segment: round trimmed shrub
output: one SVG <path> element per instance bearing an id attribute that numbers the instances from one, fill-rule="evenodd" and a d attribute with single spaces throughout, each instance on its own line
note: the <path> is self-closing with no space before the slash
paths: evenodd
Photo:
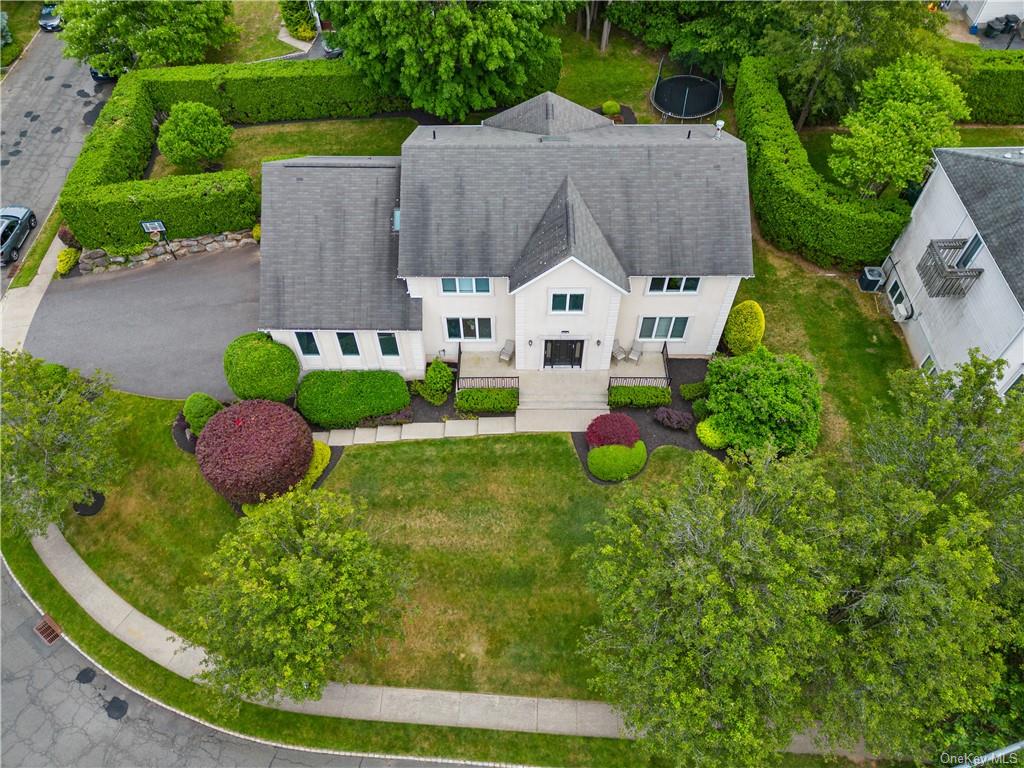
<path id="1" fill-rule="evenodd" d="M 157 139 L 158 150 L 174 165 L 188 169 L 206 168 L 223 156 L 231 146 L 233 129 L 225 124 L 220 114 L 215 108 L 200 102 L 181 101 L 172 105 L 167 119 L 160 127 Z"/>
<path id="2" fill-rule="evenodd" d="M 698 423 L 696 429 L 696 435 L 702 444 L 708 448 L 714 450 L 720 450 L 726 448 L 729 444 L 729 440 L 721 430 L 721 425 L 718 417 L 713 415 Z"/>
<path id="3" fill-rule="evenodd" d="M 454 374 L 450 367 L 440 358 L 435 358 L 427 368 L 423 380 L 414 384 L 416 392 L 427 401 L 436 406 L 442 405 L 446 402 L 454 384 Z"/>
<path id="4" fill-rule="evenodd" d="M 62 277 L 66 275 L 79 263 L 80 251 L 72 247 L 68 247 L 59 252 L 57 258 L 57 274 Z"/>
<path id="5" fill-rule="evenodd" d="M 238 504 L 252 504 L 286 492 L 305 478 L 313 456 L 313 441 L 310 428 L 298 413 L 285 405 L 267 400 L 247 400 L 232 405 L 213 415 L 206 424 L 197 442 L 196 456 L 201 472 L 209 484 L 228 501 Z"/>
<path id="6" fill-rule="evenodd" d="M 602 480 L 616 482 L 624 480 L 637 474 L 645 465 L 647 458 L 647 450 L 644 442 L 638 439 L 631 448 L 623 445 L 605 445 L 589 449 L 587 456 L 587 464 L 591 474 Z"/>
<path id="7" fill-rule="evenodd" d="M 356 427 L 362 420 L 394 413 L 408 407 L 411 399 L 409 389 L 401 375 L 393 371 L 329 370 L 317 370 L 307 373 L 302 379 L 296 399 L 296 407 L 303 416 L 311 422 L 325 429 L 348 429 Z"/>
<path id="8" fill-rule="evenodd" d="M 225 350 L 223 361 L 225 377 L 230 388 L 240 400 L 263 399 L 281 402 L 288 400 L 295 392 L 298 382 L 300 370 L 298 359 L 289 347 L 273 340 L 268 333 L 255 332 L 239 336 L 229 344 Z"/>
<path id="9" fill-rule="evenodd" d="M 203 392 L 196 392 L 189 395 L 183 406 L 183 414 L 191 432 L 198 436 L 211 417 L 222 409 L 223 405 L 219 401 Z"/>
<path id="10" fill-rule="evenodd" d="M 619 115 L 621 111 L 621 108 L 619 103 L 613 100 L 607 100 L 602 105 L 602 113 L 606 116 L 612 116 Z"/>
<path id="11" fill-rule="evenodd" d="M 619 445 L 629 447 L 633 446 L 641 437 L 639 428 L 635 421 L 626 414 L 618 413 L 609 413 L 595 417 L 590 423 L 586 431 L 586 438 L 589 448 L 612 445 Z"/>
<path id="12" fill-rule="evenodd" d="M 766 327 L 765 317 L 762 309 L 756 301 L 746 300 L 736 305 L 731 309 L 724 329 L 723 336 L 726 346 L 735 355 L 742 355 L 754 351 L 761 343 Z"/>

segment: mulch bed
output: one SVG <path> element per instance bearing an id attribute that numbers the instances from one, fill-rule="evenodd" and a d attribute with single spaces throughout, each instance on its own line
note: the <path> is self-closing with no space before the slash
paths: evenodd
<path id="1" fill-rule="evenodd" d="M 77 503 L 72 506 L 77 515 L 85 517 L 96 515 L 101 510 L 105 503 L 105 495 L 98 491 L 92 491 L 92 500 L 88 503 Z"/>
<path id="2" fill-rule="evenodd" d="M 176 446 L 185 452 L 190 454 L 194 454 L 196 450 L 196 438 L 193 434 L 190 438 L 186 435 L 187 423 L 182 412 L 180 410 L 177 416 L 171 427 L 172 437 Z"/>
<path id="3" fill-rule="evenodd" d="M 574 447 L 581 464 L 583 471 L 590 481 L 596 484 L 606 486 L 618 485 L 621 481 L 607 481 L 598 478 L 591 473 L 588 466 L 586 457 L 589 449 L 586 439 L 586 432 L 572 432 L 571 436 Z M 644 467 L 636 474 L 638 475 L 642 473 L 646 467 L 646 461 Z M 648 451 L 648 462 L 650 455 L 650 451 Z"/>

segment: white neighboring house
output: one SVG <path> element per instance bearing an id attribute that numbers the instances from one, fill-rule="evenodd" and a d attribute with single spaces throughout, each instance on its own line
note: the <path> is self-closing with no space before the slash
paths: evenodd
<path id="1" fill-rule="evenodd" d="M 741 279 L 753 275 L 745 143 L 708 125 L 621 125 L 551 93 L 545 93 L 473 126 L 420 126 L 403 143 L 401 157 L 306 157 L 263 164 L 260 326 L 296 351 L 304 369 L 394 369 L 408 379 L 421 378 L 430 359 L 461 360 L 460 376 L 509 376 L 560 369 L 590 372 L 607 387 L 609 376 L 667 375 L 663 357 L 707 357 L 715 351 Z"/>
<path id="2" fill-rule="evenodd" d="M 959 4 L 970 21 L 971 25 L 980 27 L 993 19 L 1011 14 L 1016 16 L 1020 19 L 1024 18 L 1024 0 L 960 0 Z"/>
<path id="3" fill-rule="evenodd" d="M 913 209 L 909 225 L 894 246 L 883 267 L 886 274 L 884 289 L 895 318 L 901 323 L 915 363 L 927 370 L 946 370 L 967 359 L 969 348 L 978 347 L 987 357 L 1006 359 L 1008 366 L 997 388 L 1004 394 L 1012 386 L 1024 386 L 1024 148 L 935 149 L 936 167 Z"/>

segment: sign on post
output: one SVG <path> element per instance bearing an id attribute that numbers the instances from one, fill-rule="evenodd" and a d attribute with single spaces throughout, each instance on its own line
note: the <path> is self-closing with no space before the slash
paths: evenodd
<path id="1" fill-rule="evenodd" d="M 162 238 L 165 242 L 169 242 L 166 235 L 166 228 L 162 220 L 150 220 L 140 222 L 143 231 L 149 235 L 151 240 L 158 242 Z"/>

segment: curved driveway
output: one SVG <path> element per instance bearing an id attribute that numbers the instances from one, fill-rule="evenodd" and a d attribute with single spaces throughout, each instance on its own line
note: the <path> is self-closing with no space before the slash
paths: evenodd
<path id="1" fill-rule="evenodd" d="M 116 388 L 140 394 L 181 399 L 196 390 L 224 400 L 231 396 L 223 375 L 222 356 L 224 348 L 236 335 L 256 329 L 258 305 L 259 259 L 257 247 L 244 247 L 228 252 L 196 256 L 123 271 L 58 280 L 49 286 L 29 329 L 24 349 L 39 357 L 90 372 L 98 368 L 114 376 Z"/>

